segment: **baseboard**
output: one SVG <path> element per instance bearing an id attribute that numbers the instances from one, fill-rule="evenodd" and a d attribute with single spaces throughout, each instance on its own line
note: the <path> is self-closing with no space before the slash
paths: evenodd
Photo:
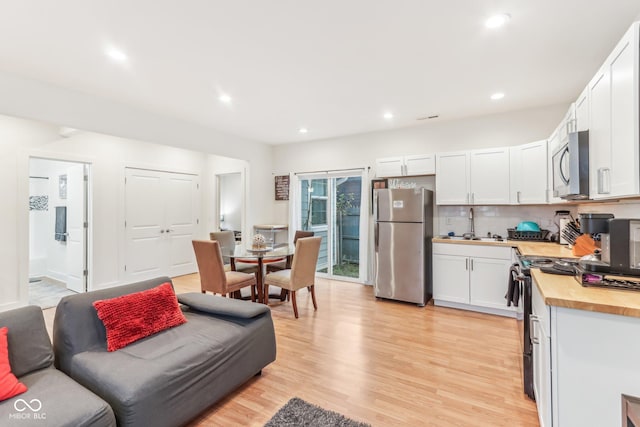
<path id="1" fill-rule="evenodd" d="M 439 306 L 458 309 L 483 313 L 497 315 L 505 317 L 517 318 L 518 311 L 496 309 L 494 308 L 484 307 L 467 304 L 438 300 L 434 299 L 434 305 Z"/>

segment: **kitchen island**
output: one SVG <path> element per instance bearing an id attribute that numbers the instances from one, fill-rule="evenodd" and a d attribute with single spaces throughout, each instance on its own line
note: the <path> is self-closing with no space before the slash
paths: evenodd
<path id="1" fill-rule="evenodd" d="M 582 286 L 574 277 L 548 274 L 534 268 L 531 272 L 533 282 L 532 293 L 533 306 L 531 339 L 533 343 L 534 377 L 534 386 L 541 426 L 612 426 L 627 425 L 622 412 L 622 395 L 640 396 L 640 370 L 638 366 L 640 353 L 640 292 Z M 511 241 L 496 242 L 434 239 L 434 243 L 448 243 L 475 248 L 490 257 L 490 252 L 485 252 L 492 246 L 517 248 L 524 255 L 570 258 L 574 255 L 565 247 L 554 243 Z"/>

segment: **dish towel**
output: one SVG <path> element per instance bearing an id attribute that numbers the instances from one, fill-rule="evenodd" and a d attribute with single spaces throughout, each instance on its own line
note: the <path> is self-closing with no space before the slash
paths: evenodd
<path id="1" fill-rule="evenodd" d="M 519 281 L 516 279 L 519 273 L 518 265 L 517 263 L 512 265 L 509 272 L 509 276 L 508 289 L 505 297 L 507 300 L 507 306 L 511 306 L 512 303 L 514 307 L 518 307 L 520 296 L 520 290 Z"/>

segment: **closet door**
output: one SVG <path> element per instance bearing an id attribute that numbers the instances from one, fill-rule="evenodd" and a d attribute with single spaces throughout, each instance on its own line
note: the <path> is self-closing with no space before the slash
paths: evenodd
<path id="1" fill-rule="evenodd" d="M 199 208 L 198 199 L 198 177 L 193 175 L 127 168 L 125 186 L 125 275 L 128 280 L 142 280 L 164 275 L 172 277 L 195 272 L 197 268 L 191 244 L 198 223 L 197 214 Z"/>
<path id="2" fill-rule="evenodd" d="M 163 172 L 127 168 L 125 184 L 125 236 L 126 240 L 125 273 L 127 279 L 136 280 L 142 280 L 167 274 L 164 245 L 165 223 L 165 202 L 163 188 Z"/>
<path id="3" fill-rule="evenodd" d="M 167 245 L 167 255 L 166 259 L 169 277 L 173 277 L 191 273 L 197 271 L 192 244 L 192 240 L 195 233 L 198 221 L 196 213 L 198 209 L 198 187 L 197 176 L 182 174 L 172 173 L 166 175 L 165 192 L 165 237 Z"/>

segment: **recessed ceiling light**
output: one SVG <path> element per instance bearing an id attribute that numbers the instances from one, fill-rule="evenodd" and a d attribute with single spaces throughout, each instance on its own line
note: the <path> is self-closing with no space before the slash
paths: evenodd
<path id="1" fill-rule="evenodd" d="M 386 119 L 389 120 L 393 118 L 395 116 L 390 112 L 385 112 L 383 116 L 385 120 Z"/>
<path id="2" fill-rule="evenodd" d="M 218 99 L 219 99 L 220 102 L 227 104 L 231 103 L 231 97 L 227 94 L 221 94 Z"/>
<path id="3" fill-rule="evenodd" d="M 127 61 L 127 55 L 122 51 L 118 49 L 112 47 L 107 49 L 105 53 L 109 57 L 114 61 L 122 63 Z"/>
<path id="4" fill-rule="evenodd" d="M 303 127 L 299 129 L 299 133 L 304 134 L 308 133 L 308 129 Z"/>
<path id="5" fill-rule="evenodd" d="M 499 14 L 492 16 L 488 19 L 485 22 L 485 26 L 492 29 L 501 27 L 502 26 L 507 22 L 510 20 L 510 15 L 505 13 L 503 14 Z"/>
<path id="6" fill-rule="evenodd" d="M 500 92 L 501 93 L 495 93 L 490 96 L 491 100 L 499 100 L 503 98 L 504 98 L 505 94 Z"/>

